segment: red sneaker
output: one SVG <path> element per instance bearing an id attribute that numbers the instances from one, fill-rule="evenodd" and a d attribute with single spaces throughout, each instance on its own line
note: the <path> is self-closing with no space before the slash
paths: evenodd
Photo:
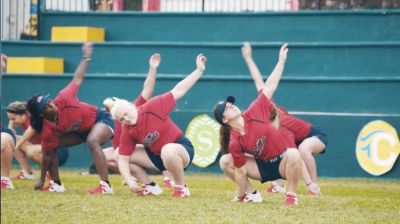
<path id="1" fill-rule="evenodd" d="M 178 185 L 175 185 L 175 187 L 174 191 L 172 195 L 172 197 L 179 198 L 183 198 L 188 197 L 190 196 L 190 192 L 187 186 L 186 185 L 182 186 Z"/>
<path id="2" fill-rule="evenodd" d="M 299 204 L 298 203 L 297 197 L 296 193 L 291 192 L 287 192 L 287 194 L 286 201 L 283 203 L 287 206 L 291 206 Z"/>
<path id="3" fill-rule="evenodd" d="M 95 194 L 93 195 L 100 194 L 113 194 L 113 189 L 107 182 L 101 181 L 100 182 L 100 183 L 98 187 L 94 189 L 88 191 L 89 194 Z"/>
<path id="4" fill-rule="evenodd" d="M 12 182 L 8 177 L 1 177 L 1 190 L 14 189 L 13 183 Z"/>

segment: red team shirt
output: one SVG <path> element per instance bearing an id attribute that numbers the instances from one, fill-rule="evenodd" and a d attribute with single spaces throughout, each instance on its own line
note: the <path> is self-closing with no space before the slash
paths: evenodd
<path id="1" fill-rule="evenodd" d="M 295 142 L 300 142 L 304 140 L 308 135 L 311 129 L 312 125 L 311 123 L 307 122 L 289 114 L 285 109 L 278 105 L 274 102 L 275 106 L 278 107 L 281 112 L 283 112 L 280 123 L 282 127 L 286 127 L 288 129 L 292 132 L 293 132 L 295 138 Z"/>
<path id="2" fill-rule="evenodd" d="M 117 149 L 119 147 L 120 143 L 120 139 L 122 130 L 122 126 L 120 122 L 116 120 L 114 121 L 115 125 L 114 136 L 112 140 L 112 145 L 114 149 Z M 138 107 L 147 102 L 146 99 L 145 100 L 141 94 L 134 102 L 134 104 L 137 108 Z"/>
<path id="3" fill-rule="evenodd" d="M 131 155 L 135 148 L 136 144 L 142 144 L 156 155 L 160 155 L 162 147 L 167 144 L 176 142 L 183 134 L 174 122 L 170 119 L 169 114 L 174 108 L 176 106 L 176 102 L 171 92 L 169 92 L 153 98 L 146 103 L 137 108 L 138 114 L 137 123 L 132 126 L 124 125 L 122 128 L 122 132 L 120 141 L 119 154 L 122 155 Z"/>
<path id="4" fill-rule="evenodd" d="M 35 132 L 35 134 L 31 137 L 29 141 L 35 144 L 40 144 L 42 139 L 41 138 L 41 134 Z M 30 119 L 31 115 L 29 114 L 27 114 L 25 123 L 22 125 L 22 129 L 24 133 L 29 127 L 30 125 Z"/>
<path id="5" fill-rule="evenodd" d="M 54 100 L 54 102 L 57 108 L 58 124 L 54 124 L 46 119 L 43 119 L 42 139 L 42 144 L 43 150 L 52 150 L 58 147 L 58 140 L 59 136 L 63 133 L 72 132 L 85 133 L 89 132 L 95 123 L 97 111 L 98 110 L 95 106 L 82 102 L 81 103 L 77 97 L 77 92 L 79 87 L 76 83 L 72 82 L 71 83 L 62 90 L 61 90 L 57 96 Z"/>
<path id="6" fill-rule="evenodd" d="M 269 121 L 272 105 L 268 98 L 262 93 L 260 93 L 256 100 L 251 104 L 247 111 L 243 112 L 242 114 L 245 124 L 245 134 L 243 135 L 236 131 L 231 130 L 230 135 L 230 144 L 229 148 L 232 156 L 235 167 L 241 168 L 246 163 L 247 159 L 244 153 L 248 153 L 254 156 L 255 158 L 263 160 L 272 159 L 279 155 L 286 150 L 287 146 L 281 134 Z"/>

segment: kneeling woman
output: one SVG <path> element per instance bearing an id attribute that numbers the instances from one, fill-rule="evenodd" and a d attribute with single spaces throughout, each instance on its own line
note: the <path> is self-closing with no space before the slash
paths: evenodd
<path id="1" fill-rule="evenodd" d="M 170 118 L 169 115 L 176 105 L 176 101 L 185 95 L 185 94 L 196 82 L 201 76 L 205 69 L 206 58 L 200 54 L 196 58 L 197 69 L 184 79 L 177 84 L 171 91 L 159 96 L 155 97 L 138 107 L 131 103 L 125 100 L 116 101 L 111 111 L 113 117 L 124 125 L 122 131 L 119 148 L 119 157 L 118 161 L 119 169 L 125 180 L 129 181 L 131 169 L 134 176 L 144 184 L 142 188 L 136 190 L 137 195 L 160 195 L 162 192 L 161 188 L 151 180 L 145 170 L 151 170 L 157 172 L 168 170 L 172 176 L 175 183 L 173 197 L 186 197 L 190 196 L 190 191 L 184 181 L 184 171 L 190 164 L 194 156 L 194 150 L 190 141 L 182 135 L 184 134 Z M 135 147 L 137 144 L 143 144 L 145 148 Z"/>
<path id="2" fill-rule="evenodd" d="M 109 113 L 94 106 L 80 101 L 77 97 L 78 90 L 84 79 L 85 72 L 88 66 L 92 52 L 92 44 L 86 43 L 82 47 L 83 53 L 83 57 L 76 71 L 72 81 L 60 92 L 54 100 L 49 99 L 48 95 L 33 96 L 28 102 L 27 107 L 31 115 L 31 125 L 37 134 L 41 132 L 43 156 L 40 179 L 34 188 L 41 191 L 43 188 L 46 171 L 49 171 L 52 178 L 48 190 L 54 192 L 63 192 L 65 189 L 59 178 L 57 157 L 55 151 L 62 147 L 75 145 L 86 142 L 91 153 L 101 180 L 98 187 L 88 192 L 92 194 L 112 194 L 113 190 L 108 180 L 108 172 L 106 160 L 101 145 L 107 142 L 113 135 L 114 124 Z"/>
<path id="3" fill-rule="evenodd" d="M 29 159 L 33 161 L 40 166 L 42 162 L 42 155 L 41 138 L 41 134 L 35 133 L 34 129 L 30 125 L 30 119 L 31 115 L 28 113 L 26 103 L 24 102 L 16 101 L 9 104 L 7 108 L 7 114 L 9 121 L 8 128 L 16 133 L 16 128 L 21 127 L 23 132 L 23 136 L 17 136 L 17 144 L 15 148 L 14 155 L 16 159 L 19 163 L 22 169 L 18 176 L 15 177 L 15 179 L 35 179 L 32 168 L 30 166 L 28 160 Z M 69 155 L 69 150 L 67 146 L 56 151 L 59 163 L 58 166 L 61 166 L 67 162 Z"/>
<path id="4" fill-rule="evenodd" d="M 254 190 L 248 178 L 259 180 L 263 183 L 272 180 L 283 178 L 288 180 L 288 190 L 285 205 L 293 205 L 297 204 L 297 197 L 296 192 L 301 172 L 301 160 L 300 153 L 295 148 L 288 148 L 278 129 L 271 123 L 277 115 L 277 111 L 270 101 L 278 85 L 286 59 L 288 49 L 286 44 L 281 47 L 279 61 L 273 72 L 266 81 L 263 88 L 256 99 L 243 114 L 238 107 L 234 105 L 235 100 L 233 97 L 229 97 L 224 101 L 219 102 L 214 108 L 214 114 L 215 118 L 221 125 L 221 149 L 226 154 L 221 158 L 220 163 L 229 165 L 221 166 L 228 177 L 234 181 L 237 185 L 237 194 L 233 201 L 250 202 L 262 202 L 262 198 L 259 192 Z"/>

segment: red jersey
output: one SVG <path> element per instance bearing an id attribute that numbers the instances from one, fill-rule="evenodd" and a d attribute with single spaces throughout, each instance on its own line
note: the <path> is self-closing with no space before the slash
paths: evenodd
<path id="1" fill-rule="evenodd" d="M 135 148 L 136 144 L 142 144 L 156 155 L 160 155 L 162 147 L 167 144 L 176 142 L 183 134 L 174 122 L 170 119 L 169 114 L 177 104 L 171 92 L 169 92 L 153 98 L 141 106 L 137 108 L 138 114 L 137 123 L 132 126 L 124 125 L 122 128 L 121 140 L 120 145 L 119 154 L 124 155 L 131 155 Z"/>
<path id="2" fill-rule="evenodd" d="M 277 106 L 282 113 L 283 111 L 280 123 L 282 127 L 283 126 L 289 129 L 294 134 L 296 143 L 297 142 L 299 142 L 305 139 L 308 135 L 311 129 L 312 125 L 311 123 L 307 122 L 289 114 L 285 109 L 275 103 L 276 108 Z"/>
<path id="3" fill-rule="evenodd" d="M 284 126 L 280 126 L 279 131 L 283 138 L 287 147 L 292 148 L 297 148 L 296 142 L 295 140 L 295 136 L 293 132 L 286 127 Z"/>
<path id="4" fill-rule="evenodd" d="M 41 135 L 42 134 L 34 132 L 36 133 L 28 140 L 31 142 L 35 144 L 40 144 L 41 142 Z M 30 119 L 31 115 L 29 114 L 26 115 L 26 120 L 24 124 L 23 123 L 22 128 L 23 132 L 24 132 L 29 128 L 30 124 Z"/>
<path id="5" fill-rule="evenodd" d="M 76 83 L 72 82 L 62 90 L 61 90 L 57 96 L 54 100 L 57 110 L 58 124 L 53 123 L 46 119 L 43 119 L 42 140 L 42 144 L 43 150 L 50 150 L 55 149 L 58 145 L 58 138 L 60 134 L 70 132 L 74 132 L 85 133 L 89 132 L 95 123 L 97 111 L 97 108 L 94 106 L 80 101 L 77 97 L 77 92 L 79 87 Z"/>
<path id="6" fill-rule="evenodd" d="M 235 167 L 241 168 L 246 163 L 247 159 L 244 153 L 248 153 L 254 156 L 255 158 L 265 160 L 274 158 L 286 150 L 287 146 L 279 130 L 274 127 L 269 121 L 272 105 L 268 98 L 262 93 L 260 93 L 256 100 L 251 104 L 247 111 L 246 111 L 241 114 L 244 119 L 245 133 L 243 136 L 238 132 L 231 129 L 230 136 L 230 143 L 229 147 L 231 155 L 232 155 Z"/>
<path id="7" fill-rule="evenodd" d="M 114 120 L 115 125 L 114 136 L 112 140 L 112 145 L 114 149 L 117 149 L 119 147 L 120 143 L 120 139 L 122 130 L 122 126 L 120 122 L 116 120 Z M 137 107 L 147 102 L 146 99 L 145 100 L 141 94 L 134 102 L 134 105 Z"/>

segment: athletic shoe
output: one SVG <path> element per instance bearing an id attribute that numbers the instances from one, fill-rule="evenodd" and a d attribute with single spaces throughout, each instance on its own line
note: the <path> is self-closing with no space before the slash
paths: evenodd
<path id="1" fill-rule="evenodd" d="M 35 175 L 33 173 L 31 174 L 27 172 L 24 170 L 22 170 L 18 175 L 13 178 L 13 179 L 26 180 L 31 180 L 35 179 Z"/>
<path id="2" fill-rule="evenodd" d="M 163 192 L 163 191 L 159 186 L 158 184 L 155 184 L 155 186 L 147 185 L 142 185 L 142 187 L 138 189 L 135 193 L 139 196 L 153 196 L 151 195 L 157 196 L 162 194 Z"/>
<path id="3" fill-rule="evenodd" d="M 298 203 L 297 197 L 296 193 L 291 192 L 287 192 L 286 197 L 286 199 L 284 203 L 286 206 L 290 206 L 297 205 Z"/>
<path id="4" fill-rule="evenodd" d="M 179 198 L 183 198 L 188 197 L 190 196 L 190 192 L 188 187 L 185 184 L 184 186 L 180 185 L 175 185 L 173 195 L 172 193 L 172 197 Z"/>
<path id="5" fill-rule="evenodd" d="M 163 187 L 168 188 L 174 188 L 174 184 L 173 180 L 172 180 L 169 178 L 164 178 L 162 185 Z"/>
<path id="6" fill-rule="evenodd" d="M 52 180 L 50 180 L 49 185 L 43 188 L 43 191 L 54 192 L 65 192 L 65 188 L 63 184 L 60 185 L 56 183 Z"/>
<path id="7" fill-rule="evenodd" d="M 94 189 L 88 191 L 89 194 L 97 195 L 98 194 L 113 194 L 113 190 L 112 186 L 108 184 L 108 183 L 104 181 L 100 181 L 100 183 L 98 187 Z"/>
<path id="8" fill-rule="evenodd" d="M 278 184 L 277 184 L 274 182 L 273 181 L 270 187 L 266 189 L 266 192 L 271 193 L 285 193 L 286 191 L 285 187 L 283 184 L 282 186 Z"/>
<path id="9" fill-rule="evenodd" d="M 307 195 L 310 196 L 321 196 L 321 194 L 320 189 L 318 185 L 314 183 L 310 184 L 312 185 L 307 186 Z"/>
<path id="10" fill-rule="evenodd" d="M 12 182 L 10 179 L 11 178 L 5 177 L 1 177 L 1 190 L 14 189 L 13 183 Z"/>
<path id="11" fill-rule="evenodd" d="M 248 202 L 260 203 L 264 200 L 263 199 L 260 193 L 259 192 L 259 191 L 254 192 L 256 193 L 246 193 L 244 198 L 243 201 L 243 202 L 247 203 Z"/>

